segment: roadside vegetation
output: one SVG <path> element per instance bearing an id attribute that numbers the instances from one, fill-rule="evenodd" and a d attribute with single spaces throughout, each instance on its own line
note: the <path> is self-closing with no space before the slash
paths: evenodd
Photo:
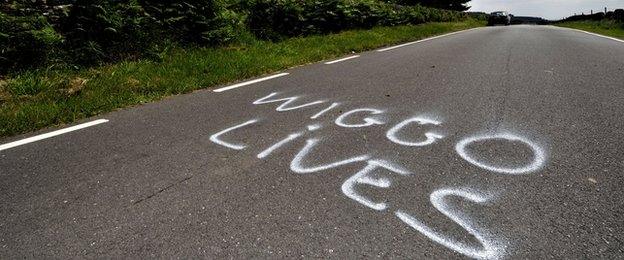
<path id="1" fill-rule="evenodd" d="M 484 21 L 471 18 L 468 14 L 453 10 L 444 10 L 421 6 L 415 1 L 340 0 L 328 1 L 296 0 L 212 1 L 207 0 L 179 1 L 152 0 L 130 1 L 78 0 L 67 4 L 51 6 L 44 1 L 26 0 L 0 4 L 0 127 L 0 136 L 9 136 L 76 120 L 120 108 L 157 100 L 169 95 L 179 94 L 276 71 L 298 65 L 430 36 L 484 25 Z"/>
<path id="2" fill-rule="evenodd" d="M 599 21 L 581 21 L 563 22 L 555 24 L 558 26 L 570 28 L 583 30 L 617 38 L 624 39 L 624 22 L 620 22 L 613 20 L 603 20 Z"/>
<path id="3" fill-rule="evenodd" d="M 617 38 L 624 39 L 624 9 L 618 9 L 612 12 L 602 13 L 602 12 L 589 15 L 578 15 L 570 17 L 556 23 L 554 25 L 570 28 L 583 30 Z"/>

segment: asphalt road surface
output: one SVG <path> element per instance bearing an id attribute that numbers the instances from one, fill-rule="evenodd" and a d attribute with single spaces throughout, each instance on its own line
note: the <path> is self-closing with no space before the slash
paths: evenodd
<path id="1" fill-rule="evenodd" d="M 476 29 L 383 51 L 372 51 L 335 63 L 322 62 L 287 70 L 287 75 L 218 92 L 204 90 L 92 118 L 81 123 L 107 118 L 108 122 L 0 151 L 0 258 L 188 258 L 415 258 L 624 258 L 624 43 L 575 31 L 545 26 L 513 26 Z M 1 140 L 8 143 L 55 130 L 51 129 Z"/>

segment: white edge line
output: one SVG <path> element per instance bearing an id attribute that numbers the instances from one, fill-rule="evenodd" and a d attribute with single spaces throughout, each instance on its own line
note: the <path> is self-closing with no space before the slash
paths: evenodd
<path id="1" fill-rule="evenodd" d="M 285 76 L 290 74 L 288 73 L 282 73 L 270 76 L 269 76 L 262 78 L 257 79 L 244 82 L 217 89 L 213 90 L 215 92 L 221 92 L 229 90 L 248 85 L 268 80 L 275 78 Z"/>
<path id="2" fill-rule="evenodd" d="M 324 64 L 328 65 L 344 61 L 360 57 L 360 55 L 355 55 L 351 56 L 340 59 L 332 61 L 326 62 Z"/>
<path id="3" fill-rule="evenodd" d="M 584 33 L 595 36 L 607 39 L 613 40 L 619 42 L 624 43 L 624 40 L 623 40 L 616 38 L 599 34 L 586 31 L 578 29 L 565 27 L 561 27 L 557 26 L 559 28 L 563 28 L 575 31 Z"/>
<path id="4" fill-rule="evenodd" d="M 402 44 L 397 45 L 377 50 L 377 52 L 383 52 L 410 45 L 427 41 L 444 37 L 449 36 L 456 34 L 470 31 L 475 30 L 481 28 L 479 27 L 475 28 L 474 28 L 453 32 L 449 33 L 432 37 L 419 40 Z"/>
<path id="5" fill-rule="evenodd" d="M 89 122 L 59 130 L 48 133 L 35 136 L 6 144 L 0 145 L 0 151 L 12 148 L 18 146 L 38 141 L 63 134 L 74 131 L 93 126 L 104 123 L 109 122 L 109 120 L 103 119 L 93 121 Z"/>

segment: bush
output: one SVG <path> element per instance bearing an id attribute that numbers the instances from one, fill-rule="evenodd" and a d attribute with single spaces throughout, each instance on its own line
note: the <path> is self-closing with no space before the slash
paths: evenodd
<path id="1" fill-rule="evenodd" d="M 231 40 L 235 33 L 235 29 L 237 24 L 237 17 L 235 13 L 229 12 L 218 2 L 211 0 L 193 0 L 181 1 L 159 0 L 141 0 L 140 3 L 152 17 L 156 18 L 157 25 L 163 29 L 165 34 L 172 36 L 175 40 L 183 43 L 210 44 L 219 44 Z"/>
<path id="2" fill-rule="evenodd" d="M 383 2 L 372 0 L 366 0 L 362 1 L 342 1 L 341 10 L 345 15 L 345 19 L 347 22 L 345 28 L 351 29 L 352 28 L 370 28 L 381 25 L 393 25 L 404 24 L 408 21 L 403 21 L 403 20 L 399 11 L 395 5 L 386 4 Z"/>
<path id="3" fill-rule="evenodd" d="M 142 7 L 131 1 L 85 0 L 78 0 L 72 7 L 67 17 L 61 19 L 60 29 L 67 39 L 66 46 L 74 63 L 85 65 L 144 57 L 159 38 L 154 24 L 154 20 L 143 11 Z"/>
<path id="4" fill-rule="evenodd" d="M 368 28 L 382 25 L 387 26 L 405 24 L 417 24 L 425 22 L 431 22 L 456 21 L 466 18 L 465 14 L 458 12 L 428 8 L 417 5 L 413 6 L 402 6 L 374 0 L 251 0 L 249 4 L 249 15 L 247 19 L 247 24 L 252 32 L 258 37 L 264 39 L 278 40 L 283 38 L 304 35 L 336 32 L 347 29 Z"/>
<path id="5" fill-rule="evenodd" d="M 63 40 L 62 36 L 56 32 L 43 16 L 37 15 L 28 15 L 14 16 L 0 11 L 0 73 L 5 73 L 11 70 L 19 70 L 32 68 L 42 64 L 46 64 L 56 53 Z"/>
<path id="6" fill-rule="evenodd" d="M 249 4 L 249 14 L 247 18 L 247 24 L 250 30 L 258 37 L 264 39 L 278 39 L 284 36 L 290 36 L 299 35 L 303 32 L 302 24 L 304 17 L 303 15 L 304 11 L 303 6 L 296 3 L 290 0 L 283 1 L 259 0 L 252 0 Z"/>
<path id="7" fill-rule="evenodd" d="M 276 40 L 303 35 L 333 33 L 344 30 L 420 23 L 432 21 L 456 21 L 466 17 L 464 13 L 429 8 L 418 5 L 408 6 L 392 4 L 397 1 L 367 0 L 187 0 L 183 1 L 165 0 L 7 0 L 0 2 L 0 73 L 43 66 L 52 62 L 88 66 L 123 60 L 158 57 L 164 48 L 170 45 L 216 46 L 238 38 L 247 39 L 250 31 L 258 38 Z"/>
<path id="8" fill-rule="evenodd" d="M 612 19 L 616 20 L 620 22 L 624 22 L 624 9 L 616 9 L 613 13 L 612 15 Z"/>
<path id="9" fill-rule="evenodd" d="M 51 63 L 50 58 L 54 57 L 58 63 L 88 66 L 129 59 L 154 58 L 167 46 L 173 44 L 191 44 L 201 46 L 217 45 L 233 40 L 244 25 L 242 16 L 225 8 L 220 2 L 209 0 L 168 1 L 164 0 L 88 0 L 59 0 L 55 1 L 31 0 L 18 0 L 0 2 L 0 75 L 16 70 L 34 68 Z"/>
<path id="10" fill-rule="evenodd" d="M 428 7 L 436 8 L 441 9 L 459 11 L 467 11 L 470 7 L 466 5 L 471 0 L 386 0 L 386 1 L 402 5 L 411 6 L 420 5 Z"/>
<path id="11" fill-rule="evenodd" d="M 581 15 L 577 15 L 571 16 L 557 22 L 580 22 L 593 21 L 599 23 L 601 27 L 606 28 L 620 28 L 624 29 L 624 9 L 618 9 L 605 13 L 600 12 L 588 15 L 583 14 Z"/>

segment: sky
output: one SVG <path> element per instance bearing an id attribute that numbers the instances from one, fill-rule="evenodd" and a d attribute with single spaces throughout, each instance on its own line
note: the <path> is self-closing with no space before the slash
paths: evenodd
<path id="1" fill-rule="evenodd" d="M 548 19 L 559 19 L 573 15 L 583 13 L 589 14 L 591 10 L 597 11 L 604 11 L 605 6 L 610 10 L 621 8 L 624 9 L 624 0 L 472 0 L 467 4 L 473 7 L 468 11 L 481 11 L 489 13 L 495 11 L 508 11 L 512 14 L 518 16 L 533 16 L 542 17 Z"/>

